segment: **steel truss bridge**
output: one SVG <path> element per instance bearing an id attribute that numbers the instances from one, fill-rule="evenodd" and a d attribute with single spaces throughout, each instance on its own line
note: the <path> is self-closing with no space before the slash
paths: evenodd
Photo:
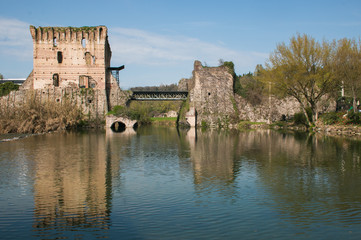
<path id="1" fill-rule="evenodd" d="M 170 100 L 174 101 L 181 100 L 186 100 L 188 95 L 188 91 L 134 91 L 131 97 L 131 100 L 146 101 L 157 101 L 157 100 L 161 101 Z"/>

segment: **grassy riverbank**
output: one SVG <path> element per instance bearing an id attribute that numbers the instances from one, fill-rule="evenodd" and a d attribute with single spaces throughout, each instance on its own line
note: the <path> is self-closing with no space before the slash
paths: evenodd
<path id="1" fill-rule="evenodd" d="M 157 125 L 168 126 L 177 126 L 177 117 L 152 117 L 154 118 L 150 118 L 151 124 Z"/>

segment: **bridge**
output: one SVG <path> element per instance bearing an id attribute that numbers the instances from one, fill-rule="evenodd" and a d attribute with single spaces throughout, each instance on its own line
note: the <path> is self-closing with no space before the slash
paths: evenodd
<path id="1" fill-rule="evenodd" d="M 24 83 L 26 79 L 24 78 L 16 78 L 12 79 L 0 79 L 0 84 L 8 82 L 11 82 L 17 85 L 20 85 Z"/>
<path id="2" fill-rule="evenodd" d="M 186 100 L 188 95 L 188 91 L 133 91 L 133 93 L 131 97 L 131 100 L 145 101 L 163 101 L 170 100 L 174 101 L 181 100 Z"/>

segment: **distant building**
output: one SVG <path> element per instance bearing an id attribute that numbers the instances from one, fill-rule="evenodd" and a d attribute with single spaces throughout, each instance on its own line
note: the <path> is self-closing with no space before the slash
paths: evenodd
<path id="1" fill-rule="evenodd" d="M 30 30 L 33 41 L 33 71 L 29 76 L 22 88 L 26 89 L 63 88 L 82 88 L 107 89 L 116 84 L 110 70 L 111 50 L 108 41 L 107 30 L 106 26 L 86 27 L 77 28 L 73 27 L 38 27 L 30 26 Z"/>

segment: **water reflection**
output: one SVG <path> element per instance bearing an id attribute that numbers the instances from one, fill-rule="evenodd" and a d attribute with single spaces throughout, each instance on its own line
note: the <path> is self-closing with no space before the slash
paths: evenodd
<path id="1" fill-rule="evenodd" d="M 327 222 L 329 218 L 337 218 L 342 222 L 349 224 L 361 224 L 361 165 L 360 161 L 361 151 L 360 141 L 342 138 L 334 138 L 322 136 L 312 136 L 304 133 L 284 134 L 268 130 L 268 131 L 254 131 L 238 133 L 231 133 L 208 131 L 188 132 L 187 139 L 189 143 L 194 171 L 194 180 L 195 188 L 199 193 L 208 195 L 212 192 L 221 192 L 231 198 L 242 193 L 245 184 L 252 188 L 255 194 L 260 189 L 267 192 L 261 195 L 263 204 L 276 209 L 288 220 L 305 227 L 310 226 L 320 220 Z"/>
<path id="2" fill-rule="evenodd" d="M 31 217 L 30 227 L 34 238 L 59 238 L 116 237 L 152 239 L 193 238 L 266 238 L 270 237 L 291 239 L 295 237 L 314 238 L 358 237 L 361 232 L 361 142 L 357 140 L 300 134 L 287 134 L 271 131 L 227 132 L 191 130 L 187 131 L 161 127 L 144 127 L 119 133 L 107 132 L 75 132 L 38 136 L 11 143 L 0 143 L 0 192 L 4 197 L 0 201 L 0 206 L 3 207 L 5 197 L 12 199 L 10 188 L 21 188 L 21 193 L 35 200 L 29 211 L 20 203 L 17 210 L 24 214 L 29 213 Z M 0 233 L 9 234 L 3 223 L 15 217 L 10 210 L 0 214 Z M 19 231 L 10 236 L 25 237 Z M 25 190 L 31 185 L 31 193 Z M 16 223 L 13 230 L 21 225 Z"/>
<path id="3" fill-rule="evenodd" d="M 111 179 L 112 171 L 109 159 L 107 159 L 106 141 L 103 135 L 94 133 L 90 134 L 67 133 L 62 135 L 43 136 L 46 140 L 43 145 L 34 145 L 32 149 L 34 153 L 33 158 L 36 159 L 36 165 L 34 189 L 34 198 L 35 204 L 34 208 L 35 220 L 33 227 L 39 231 L 44 230 L 63 229 L 71 229 L 75 227 L 109 229 L 109 220 L 111 192 L 109 179 Z"/>

